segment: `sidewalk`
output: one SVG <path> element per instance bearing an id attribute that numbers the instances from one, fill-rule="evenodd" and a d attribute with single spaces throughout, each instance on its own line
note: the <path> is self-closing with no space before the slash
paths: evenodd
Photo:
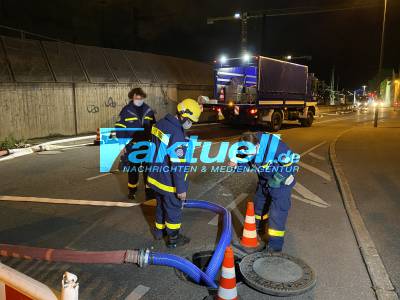
<path id="1" fill-rule="evenodd" d="M 400 289 L 400 224 L 399 220 L 400 210 L 400 162 L 398 157 L 400 152 L 400 113 L 391 112 L 390 117 L 379 122 L 378 128 L 374 128 L 371 124 L 354 128 L 339 138 L 336 148 L 338 157 L 351 188 L 354 199 L 369 232 L 381 257 L 392 282 L 398 294 Z"/>
<path id="2" fill-rule="evenodd" d="M 71 148 L 92 144 L 97 135 L 80 135 L 82 136 L 62 137 L 53 137 L 36 139 L 28 141 L 25 148 L 16 148 L 4 150 L 0 150 L 0 161 L 9 160 L 18 157 L 34 153 L 35 152 L 56 150 L 60 149 Z"/>

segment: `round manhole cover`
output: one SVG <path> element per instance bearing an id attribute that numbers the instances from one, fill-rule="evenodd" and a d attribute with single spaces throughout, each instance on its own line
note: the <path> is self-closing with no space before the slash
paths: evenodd
<path id="1" fill-rule="evenodd" d="M 305 262 L 299 259 L 283 253 L 277 253 L 260 252 L 251 254 L 243 258 L 239 265 L 244 281 L 250 286 L 263 293 L 278 296 L 288 296 L 302 294 L 313 288 L 316 283 L 315 273 L 313 271 Z"/>

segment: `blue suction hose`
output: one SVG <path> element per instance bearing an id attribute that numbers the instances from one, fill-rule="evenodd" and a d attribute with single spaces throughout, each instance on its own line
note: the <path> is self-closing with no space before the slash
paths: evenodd
<path id="1" fill-rule="evenodd" d="M 229 211 L 223 207 L 214 203 L 200 200 L 188 200 L 184 203 L 184 207 L 191 208 L 195 208 L 208 210 L 214 212 L 223 216 L 223 224 L 221 236 L 211 259 L 205 272 L 201 270 L 191 262 L 181 257 L 175 255 L 155 252 L 149 252 L 148 257 L 148 264 L 155 265 L 160 265 L 173 267 L 185 273 L 196 283 L 203 283 L 209 287 L 217 288 L 215 280 L 222 263 L 226 247 L 230 245 L 232 233 L 232 228 L 231 215 Z"/>

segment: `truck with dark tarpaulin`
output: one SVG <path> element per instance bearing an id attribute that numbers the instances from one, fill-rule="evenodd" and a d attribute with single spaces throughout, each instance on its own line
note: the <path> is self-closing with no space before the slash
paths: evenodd
<path id="1" fill-rule="evenodd" d="M 308 66 L 261 56 L 254 56 L 245 61 L 241 59 L 233 59 L 227 60 L 223 63 L 215 62 L 214 99 L 209 100 L 206 106 L 217 111 L 224 123 L 258 125 L 266 126 L 271 131 L 279 131 L 284 120 L 298 120 L 302 126 L 307 127 L 311 126 L 318 111 L 317 103 L 312 94 L 313 75 L 308 73 Z"/>

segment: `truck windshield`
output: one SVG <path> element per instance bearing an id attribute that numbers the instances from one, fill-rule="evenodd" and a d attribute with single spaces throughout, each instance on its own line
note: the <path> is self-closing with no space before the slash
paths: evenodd
<path id="1" fill-rule="evenodd" d="M 239 66 L 237 67 L 221 67 L 216 70 L 217 84 L 222 86 L 234 84 L 239 84 L 246 87 L 257 86 L 257 72 L 258 68 L 255 66 Z"/>

